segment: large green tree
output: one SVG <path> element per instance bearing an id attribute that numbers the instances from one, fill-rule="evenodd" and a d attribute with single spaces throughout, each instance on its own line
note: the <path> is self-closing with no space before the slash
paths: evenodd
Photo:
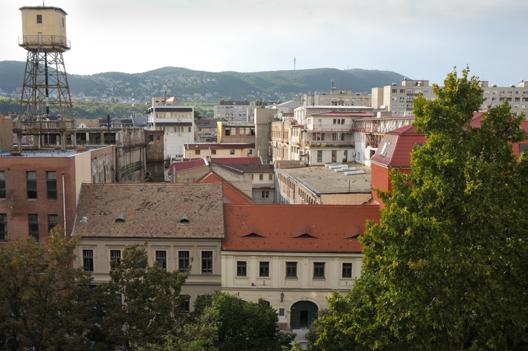
<path id="1" fill-rule="evenodd" d="M 427 143 L 414 149 L 411 162 L 412 174 L 391 173 L 392 191 L 381 196 L 386 205 L 379 224 L 370 225 L 362 239 L 364 252 L 362 276 L 348 295 L 331 297 L 329 311 L 315 324 L 315 349 L 336 350 L 513 350 L 528 349 L 528 196 L 528 160 L 525 154 L 516 160 L 510 144 L 526 137 L 520 127 L 523 116 L 513 116 L 507 104 L 491 109 L 483 116 L 480 128 L 472 128 L 470 124 L 474 111 L 478 110 L 482 102 L 482 93 L 477 78 L 468 78 L 468 69 L 460 77 L 455 70 L 446 77 L 443 88 L 433 86 L 437 99 L 429 101 L 418 97 L 414 108 L 416 129 L 427 136 Z"/>
<path id="2" fill-rule="evenodd" d="M 3 244 L 0 251 L 0 350 L 86 350 L 87 341 L 85 334 L 91 324 L 85 313 L 89 310 L 82 287 L 89 283 L 89 277 L 82 272 L 72 268 L 73 253 L 76 241 L 62 237 L 60 228 L 56 228 L 49 236 L 45 244 L 40 244 L 31 239 L 10 241 Z"/>

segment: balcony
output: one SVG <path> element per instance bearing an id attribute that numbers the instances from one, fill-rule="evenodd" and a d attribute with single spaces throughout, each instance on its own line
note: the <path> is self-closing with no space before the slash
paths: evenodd
<path id="1" fill-rule="evenodd" d="M 65 36 L 47 35 L 26 35 L 19 39 L 19 46 L 23 47 L 27 49 L 34 49 L 38 48 L 44 51 L 49 50 L 55 50 L 59 51 L 64 50 L 68 50 L 71 48 L 71 44 L 69 40 Z"/>
<path id="2" fill-rule="evenodd" d="M 69 130 L 73 129 L 74 125 L 74 120 L 65 120 L 43 121 L 19 121 L 15 121 L 13 129 L 16 133 L 30 135 L 45 133 L 60 133 Z"/>

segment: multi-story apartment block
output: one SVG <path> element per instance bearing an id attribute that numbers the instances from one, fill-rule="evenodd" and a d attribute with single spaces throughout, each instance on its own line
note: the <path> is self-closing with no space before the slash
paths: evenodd
<path id="1" fill-rule="evenodd" d="M 70 235 L 72 230 L 82 183 L 100 183 L 113 182 L 115 178 L 115 163 L 113 145 L 85 151 L 65 150 L 48 150 L 26 151 L 14 153 L 0 152 L 0 241 L 24 238 L 30 236 L 37 240 L 44 241 L 52 228 L 58 225 L 63 229 L 65 235 Z"/>
<path id="2" fill-rule="evenodd" d="M 364 231 L 366 220 L 379 221 L 379 207 L 370 205 L 350 206 L 269 205 L 245 205 L 225 204 L 224 208 L 225 236 L 222 246 L 222 291 L 237 295 L 248 301 L 266 300 L 277 310 L 280 326 L 285 329 L 299 329 L 308 328 L 319 311 L 327 308 L 327 298 L 334 292 L 345 293 L 351 289 L 361 272 L 361 247 L 357 238 Z"/>
<path id="3" fill-rule="evenodd" d="M 221 277 L 220 250 L 224 232 L 222 184 L 195 184 L 145 183 L 140 185 L 119 184 L 103 185 L 84 184 L 81 191 L 79 205 L 74 234 L 79 237 L 75 265 L 92 274 L 95 283 L 109 280 L 111 261 L 120 259 L 124 247 L 131 245 L 145 245 L 150 264 L 156 263 L 167 270 L 188 273 L 186 282 L 182 289 L 182 294 L 188 296 L 189 306 L 193 306 L 197 296 L 211 294 L 220 289 Z"/>
<path id="4" fill-rule="evenodd" d="M 352 92 L 352 91 L 332 89 L 330 92 L 320 93 L 304 94 L 301 101 L 302 105 L 307 106 L 371 106 L 371 99 L 370 95 Z"/>
<path id="5" fill-rule="evenodd" d="M 395 83 L 382 87 L 372 88 L 371 99 L 371 106 L 376 109 L 385 108 L 394 114 L 412 115 L 414 99 L 421 94 L 427 99 L 432 99 L 435 97 L 428 80 L 415 80 L 405 79 L 399 86 Z"/>
<path id="6" fill-rule="evenodd" d="M 255 102 L 244 101 L 222 100 L 218 104 L 214 106 L 214 119 L 219 120 L 231 120 L 248 121 L 252 121 L 254 116 Z"/>
<path id="7" fill-rule="evenodd" d="M 217 121 L 217 143 L 255 143 L 255 125 L 253 122 L 241 121 Z"/>
<path id="8" fill-rule="evenodd" d="M 164 158 L 167 160 L 181 160 L 184 156 L 184 152 L 183 148 L 184 144 L 194 142 L 195 135 L 194 110 L 194 106 L 187 106 L 177 105 L 174 97 L 169 98 L 153 97 L 152 103 L 147 112 L 148 116 L 147 124 L 149 129 L 160 130 L 164 130 Z"/>
<path id="9" fill-rule="evenodd" d="M 523 113 L 528 114 L 528 81 L 523 80 L 515 86 L 507 87 L 499 87 L 495 85 L 490 86 L 488 81 L 481 81 L 481 86 L 483 90 L 483 103 L 481 107 L 482 110 L 486 110 L 490 107 L 494 107 L 505 102 L 507 102 L 511 107 L 513 113 Z"/>

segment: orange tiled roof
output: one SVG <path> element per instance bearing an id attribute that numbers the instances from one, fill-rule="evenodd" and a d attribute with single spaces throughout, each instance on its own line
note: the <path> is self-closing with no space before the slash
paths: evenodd
<path id="1" fill-rule="evenodd" d="M 375 205 L 268 205 L 264 204 L 244 205 L 225 204 L 224 211 L 225 235 L 223 245 L 223 250 L 232 251 L 260 251 L 291 252 L 360 253 L 362 248 L 356 237 L 363 233 L 367 220 L 379 221 L 379 206 Z"/>

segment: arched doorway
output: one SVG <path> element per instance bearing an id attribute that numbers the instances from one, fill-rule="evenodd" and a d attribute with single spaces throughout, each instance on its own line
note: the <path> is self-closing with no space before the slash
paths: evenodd
<path id="1" fill-rule="evenodd" d="M 309 328 L 316 317 L 317 317 L 318 309 L 317 305 L 312 302 L 308 301 L 299 301 L 292 305 L 290 314 L 291 318 L 290 323 L 290 327 L 293 329 Z"/>

